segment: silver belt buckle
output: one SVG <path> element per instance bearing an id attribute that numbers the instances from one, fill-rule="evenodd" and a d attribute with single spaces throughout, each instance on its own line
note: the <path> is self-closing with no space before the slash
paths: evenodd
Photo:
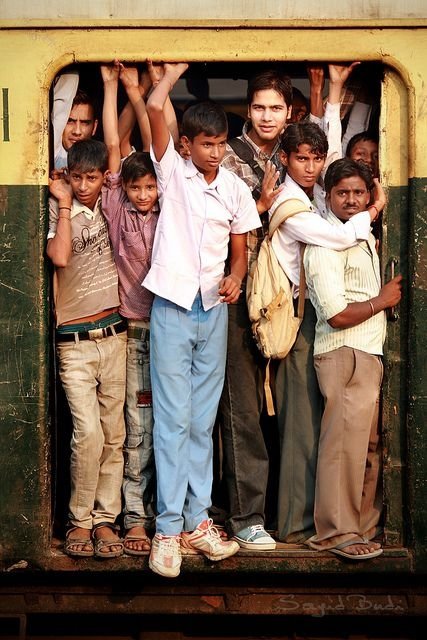
<path id="1" fill-rule="evenodd" d="M 90 340 L 94 340 L 101 339 L 104 337 L 104 329 L 102 328 L 96 328 L 98 329 L 89 330 L 88 332 L 88 336 Z"/>

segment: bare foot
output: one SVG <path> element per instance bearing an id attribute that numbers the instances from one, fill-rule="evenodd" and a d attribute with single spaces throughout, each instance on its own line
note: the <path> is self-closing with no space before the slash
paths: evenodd
<path id="1" fill-rule="evenodd" d="M 345 552 L 351 555 L 362 555 L 371 553 L 381 548 L 381 543 L 369 542 L 363 543 L 356 543 L 345 547 Z"/>

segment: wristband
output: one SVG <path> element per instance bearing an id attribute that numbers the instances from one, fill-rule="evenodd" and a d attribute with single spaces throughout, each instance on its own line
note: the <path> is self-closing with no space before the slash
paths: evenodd
<path id="1" fill-rule="evenodd" d="M 369 317 L 373 317 L 375 314 L 375 309 L 373 303 L 369 300 L 368 299 L 369 306 L 370 304 L 371 312 L 371 316 Z"/>

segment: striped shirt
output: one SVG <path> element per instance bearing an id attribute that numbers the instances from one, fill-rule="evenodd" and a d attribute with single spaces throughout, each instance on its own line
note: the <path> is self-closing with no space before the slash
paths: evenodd
<path id="1" fill-rule="evenodd" d="M 383 343 L 385 338 L 386 322 L 385 311 L 379 312 L 367 320 L 351 328 L 333 328 L 326 321 L 344 310 L 348 304 L 366 301 L 378 295 L 381 287 L 379 261 L 375 248 L 375 238 L 371 233 L 367 241 L 359 241 L 355 246 L 343 251 L 336 251 L 317 246 L 308 245 L 305 252 L 304 261 L 308 291 L 317 314 L 317 319 L 314 349 L 314 355 L 325 353 L 346 346 L 380 356 L 383 352 Z M 343 225 L 329 210 L 326 219 L 332 225 Z"/>

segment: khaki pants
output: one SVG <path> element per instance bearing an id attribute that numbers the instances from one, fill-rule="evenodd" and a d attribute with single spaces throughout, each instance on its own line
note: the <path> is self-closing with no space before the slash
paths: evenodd
<path id="1" fill-rule="evenodd" d="M 77 342 L 58 343 L 59 373 L 70 408 L 73 422 L 70 469 L 71 481 L 71 494 L 69 506 L 69 520 L 72 525 L 88 529 L 101 522 L 114 522 L 121 510 L 121 489 L 123 474 L 123 445 L 125 437 L 124 407 L 126 372 L 126 348 L 127 336 L 125 332 L 113 336 Z"/>
<path id="2" fill-rule="evenodd" d="M 381 497 L 378 491 L 380 473 L 379 400 L 383 369 L 380 357 L 347 347 L 342 347 L 333 351 L 315 357 L 315 366 L 320 388 L 325 401 L 325 407 L 322 419 L 318 455 L 315 502 L 316 537 L 311 546 L 320 549 L 327 549 L 357 537 L 373 537 L 381 512 Z"/>

